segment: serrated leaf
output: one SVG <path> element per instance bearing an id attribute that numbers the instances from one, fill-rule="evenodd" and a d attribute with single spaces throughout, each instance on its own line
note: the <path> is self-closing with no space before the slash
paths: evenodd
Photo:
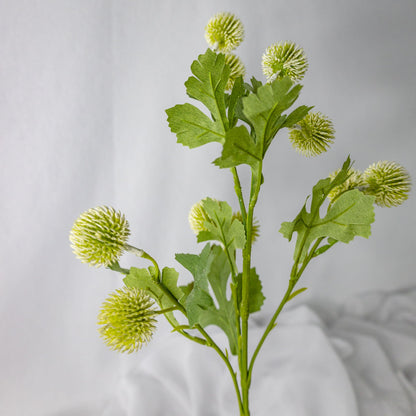
<path id="1" fill-rule="evenodd" d="M 237 333 L 235 323 L 235 313 L 232 299 L 228 299 L 226 294 L 229 277 L 231 272 L 227 257 L 221 247 L 215 245 L 211 247 L 208 243 L 204 248 L 200 255 L 186 254 L 178 254 L 175 256 L 177 261 L 190 271 L 194 277 L 194 285 L 186 300 L 185 305 L 190 326 L 201 325 L 203 328 L 210 325 L 215 325 L 221 328 L 228 337 L 231 352 L 236 355 L 237 347 Z M 214 294 L 218 307 L 216 305 L 210 293 L 210 290 Z"/>
<path id="2" fill-rule="evenodd" d="M 131 267 L 128 275 L 123 280 L 126 286 L 144 290 L 157 302 L 162 309 L 170 308 L 176 305 L 175 301 L 162 290 L 162 285 L 169 290 L 173 297 L 177 299 L 182 306 L 185 306 L 185 302 L 187 293 L 182 287 L 178 287 L 177 282 L 179 275 L 175 269 L 166 267 L 162 270 L 161 281 L 156 280 L 155 271 L 154 267 L 149 267 L 148 269 Z M 168 316 L 176 323 L 177 323 L 172 312 L 168 313 Z"/>
<path id="3" fill-rule="evenodd" d="M 262 292 L 262 284 L 258 274 L 256 272 L 255 268 L 250 269 L 249 292 L 249 313 L 253 313 L 259 311 L 260 311 L 265 299 L 265 297 Z M 237 277 L 237 284 L 238 304 L 242 303 L 241 302 L 242 296 L 242 274 L 240 273 Z"/>
<path id="4" fill-rule="evenodd" d="M 371 225 L 374 220 L 374 212 L 373 207 L 374 197 L 365 195 L 357 189 L 348 191 L 341 195 L 335 202 L 329 206 L 325 216 L 320 218 L 320 209 L 326 198 L 331 190 L 348 179 L 348 171 L 351 165 L 349 157 L 334 180 L 328 178 L 319 181 L 313 188 L 310 212 L 308 212 L 305 204 L 295 220 L 291 222 L 284 222 L 281 227 L 280 232 L 290 241 L 294 232 L 297 232 L 297 237 L 294 258 L 302 261 L 306 256 L 313 241 L 319 238 L 329 238 L 334 239 L 329 241 L 330 247 L 334 244 L 333 240 L 340 241 L 346 243 L 350 242 L 355 236 L 369 237 L 371 233 Z"/>
<path id="5" fill-rule="evenodd" d="M 168 121 L 171 131 L 177 135 L 177 142 L 189 147 L 189 148 L 193 148 L 212 142 L 216 142 L 223 143 L 225 139 L 225 131 L 221 122 L 212 120 L 200 110 L 191 104 L 185 103 L 186 104 L 177 105 L 167 110 Z"/>
<path id="6" fill-rule="evenodd" d="M 247 130 L 245 126 L 238 126 L 240 127 L 235 127 L 227 132 L 225 141 L 221 157 L 215 160 L 214 163 L 221 168 L 228 168 L 237 166 L 243 164 L 249 164 L 254 170 L 258 165 L 258 164 L 262 159 L 260 144 L 255 142 Z"/>
<path id="7" fill-rule="evenodd" d="M 190 97 L 198 100 L 206 106 L 212 115 L 213 119 L 222 123 L 226 129 L 228 124 L 228 120 L 226 116 L 224 95 L 225 89 L 230 73 L 230 69 L 225 63 L 225 54 L 217 54 L 208 48 L 205 53 L 198 56 L 198 59 L 193 62 L 191 66 L 191 70 L 194 76 L 189 78 L 185 83 L 187 93 Z"/>
<path id="8" fill-rule="evenodd" d="M 205 198 L 202 202 L 202 208 L 210 220 L 204 222 L 205 231 L 201 231 L 197 237 L 197 241 L 200 242 L 215 240 L 221 242 L 225 250 L 231 251 L 240 248 L 240 249 L 244 248 L 246 240 L 244 227 L 242 223 L 236 218 L 233 215 L 232 209 L 226 201 L 219 201 L 209 198 Z"/>
<path id="9" fill-rule="evenodd" d="M 285 77 L 281 79 L 277 79 L 271 83 L 258 87 L 256 93 L 252 93 L 242 99 L 243 113 L 253 127 L 256 135 L 256 141 L 261 143 L 263 156 L 277 132 L 284 124 L 286 119 L 286 115 L 282 115 L 282 112 L 289 108 L 297 98 L 302 87 L 301 85 L 294 85 L 290 78 Z"/>

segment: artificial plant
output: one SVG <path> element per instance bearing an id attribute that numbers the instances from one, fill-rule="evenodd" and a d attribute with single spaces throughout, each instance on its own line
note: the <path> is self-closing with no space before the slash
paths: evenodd
<path id="1" fill-rule="evenodd" d="M 193 206 L 189 214 L 190 225 L 203 247 L 199 254 L 175 254 L 176 261 L 191 273 L 192 281 L 186 285 L 178 285 L 178 272 L 172 268 L 160 268 L 156 260 L 143 250 L 127 244 L 131 229 L 124 215 L 112 208 L 102 206 L 85 211 L 75 222 L 70 234 L 70 239 L 74 253 L 82 261 L 95 266 L 103 266 L 123 274 L 124 287 L 113 293 L 102 306 L 98 319 L 101 334 L 108 346 L 115 350 L 130 353 L 136 351 L 150 340 L 155 329 L 157 315 L 163 314 L 176 332 L 194 342 L 215 350 L 227 366 L 235 389 L 240 415 L 249 416 L 249 391 L 255 361 L 269 333 L 276 327 L 279 314 L 291 299 L 305 290 L 296 286 L 309 263 L 338 243 L 348 243 L 357 236 L 369 238 L 374 217 L 374 204 L 387 207 L 399 205 L 407 199 L 410 189 L 410 177 L 404 168 L 395 162 L 382 161 L 371 165 L 362 173 L 353 167 L 349 156 L 340 168 L 313 186 L 312 193 L 293 220 L 281 223 L 280 233 L 290 241 L 295 240 L 293 266 L 289 274 L 288 287 L 250 357 L 248 353 L 248 323 L 250 315 L 260 310 L 265 298 L 260 277 L 252 263 L 252 247 L 259 235 L 259 225 L 253 216 L 263 182 L 263 164 L 269 148 L 280 131 L 287 131 L 294 148 L 306 156 L 316 156 L 328 150 L 335 137 L 334 125 L 328 117 L 306 105 L 294 106 L 302 88 L 300 83 L 309 65 L 303 49 L 291 42 L 274 43 L 265 52 L 261 61 L 266 82 L 251 78 L 249 83 L 244 82 L 245 68 L 239 57 L 231 52 L 243 41 L 244 31 L 240 20 L 230 13 L 219 13 L 210 20 L 205 29 L 206 39 L 210 47 L 191 64 L 191 75 L 185 83 L 187 95 L 205 106 L 206 112 L 188 102 L 166 109 L 170 128 L 182 145 L 193 148 L 213 142 L 220 143 L 221 151 L 213 163 L 233 176 L 238 211 L 226 202 L 207 197 Z M 153 263 L 149 268 L 121 267 L 118 261 L 125 250 Z M 251 171 L 250 196 L 245 198 L 238 172 L 239 165 L 248 165 Z M 216 324 L 228 337 L 228 347 L 219 346 L 206 328 Z M 238 368 L 233 368 L 229 354 L 238 356 Z"/>

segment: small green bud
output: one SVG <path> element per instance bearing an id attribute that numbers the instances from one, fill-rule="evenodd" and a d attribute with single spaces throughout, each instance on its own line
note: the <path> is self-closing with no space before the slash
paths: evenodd
<path id="1" fill-rule="evenodd" d="M 228 53 L 237 47 L 242 41 L 244 37 L 244 29 L 240 20 L 232 14 L 227 12 L 221 12 L 212 17 L 205 28 L 205 37 L 210 47 L 221 52 Z"/>
<path id="2" fill-rule="evenodd" d="M 268 82 L 271 82 L 278 78 L 282 78 L 287 76 L 294 81 L 302 80 L 306 71 L 307 71 L 308 65 L 307 59 L 303 49 L 292 42 L 280 42 L 274 44 L 267 48 L 262 58 L 262 68 Z"/>
<path id="3" fill-rule="evenodd" d="M 190 210 L 188 217 L 190 227 L 195 234 L 197 234 L 202 231 L 206 231 L 206 228 L 204 224 L 206 221 L 210 221 L 209 217 L 204 209 L 202 204 L 204 200 L 201 200 L 193 205 Z"/>
<path id="4" fill-rule="evenodd" d="M 351 167 L 348 171 L 349 177 L 343 184 L 339 185 L 332 189 L 328 195 L 328 197 L 331 201 L 335 201 L 340 195 L 347 191 L 354 189 L 363 187 L 365 184 L 362 172 Z M 339 169 L 329 175 L 331 180 L 335 179 L 340 170 Z"/>
<path id="5" fill-rule="evenodd" d="M 380 206 L 387 207 L 397 206 L 403 203 L 408 197 L 411 187 L 411 181 L 410 176 L 404 167 L 394 162 L 384 161 L 380 161 L 369 166 L 364 173 L 364 180 L 367 185 L 364 193 L 375 196 L 375 203 Z"/>
<path id="6" fill-rule="evenodd" d="M 124 247 L 130 234 L 129 226 L 128 222 L 122 214 L 109 207 L 102 206 L 87 210 L 76 220 L 71 230 L 69 237 L 74 254 L 83 262 L 97 267 L 102 266 L 108 266 L 118 260 L 124 250 Z"/>
<path id="7" fill-rule="evenodd" d="M 156 327 L 155 311 L 153 308 L 153 300 L 142 290 L 134 288 L 123 287 L 112 293 L 103 304 L 98 317 L 99 332 L 107 345 L 113 350 L 130 353 L 135 352 L 150 341 Z"/>
<path id="8" fill-rule="evenodd" d="M 329 118 L 319 112 L 310 112 L 305 117 L 305 118 L 292 128 L 290 128 L 289 138 L 294 148 L 299 152 L 308 157 L 318 155 L 328 150 L 329 146 L 333 143 L 335 136 L 335 130 L 332 123 Z"/>
<path id="9" fill-rule="evenodd" d="M 245 73 L 245 69 L 244 65 L 239 57 L 233 54 L 226 54 L 225 57 L 225 62 L 230 68 L 230 73 L 228 81 L 226 86 L 226 90 L 231 90 L 233 86 L 236 79 L 241 76 L 244 77 Z"/>

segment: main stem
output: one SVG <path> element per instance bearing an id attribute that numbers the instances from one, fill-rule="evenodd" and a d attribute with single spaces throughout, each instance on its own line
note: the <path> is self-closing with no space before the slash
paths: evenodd
<path id="1" fill-rule="evenodd" d="M 262 162 L 260 161 L 256 172 L 252 172 L 252 182 L 250 199 L 246 221 L 246 244 L 243 253 L 243 266 L 242 289 L 242 299 L 240 307 L 241 325 L 241 339 L 239 347 L 240 360 L 239 361 L 240 367 L 241 389 L 243 405 L 243 416 L 250 416 L 249 405 L 249 384 L 248 357 L 248 328 L 249 306 L 249 288 L 251 263 L 252 241 L 252 234 L 254 211 L 260 189 L 261 184 L 262 166 Z"/>

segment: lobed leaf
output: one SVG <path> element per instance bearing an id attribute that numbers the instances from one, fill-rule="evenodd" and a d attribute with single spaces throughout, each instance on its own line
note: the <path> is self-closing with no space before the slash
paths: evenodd
<path id="1" fill-rule="evenodd" d="M 294 258 L 302 261 L 307 256 L 311 243 L 320 238 L 328 238 L 328 244 L 322 247 L 315 255 L 319 255 L 331 247 L 338 241 L 348 243 L 356 236 L 369 237 L 371 233 L 371 225 L 374 221 L 374 212 L 373 207 L 374 197 L 365 195 L 357 189 L 348 191 L 341 195 L 334 203 L 329 205 L 326 215 L 321 219 L 319 211 L 331 190 L 348 179 L 348 171 L 351 166 L 349 157 L 334 180 L 327 178 L 319 181 L 313 188 L 310 212 L 308 212 L 305 204 L 293 222 L 283 222 L 280 231 L 290 242 L 293 232 L 297 232 L 297 237 Z"/>
<path id="2" fill-rule="evenodd" d="M 228 122 L 225 107 L 225 89 L 230 73 L 230 69 L 225 63 L 225 55 L 216 53 L 209 48 L 205 53 L 198 56 L 198 59 L 191 64 L 191 71 L 194 76 L 189 77 L 185 83 L 187 94 L 192 98 L 196 99 L 205 105 L 210 112 L 215 121 L 220 121 L 226 129 Z"/>
<path id="3" fill-rule="evenodd" d="M 256 272 L 255 268 L 250 269 L 249 292 L 249 313 L 253 313 L 259 311 L 260 311 L 265 299 L 265 297 L 262 292 L 262 284 L 258 274 Z M 237 277 L 237 284 L 238 304 L 242 303 L 241 302 L 242 296 L 242 274 L 240 273 Z"/>
<path id="4" fill-rule="evenodd" d="M 189 147 L 189 148 L 193 148 L 212 142 L 218 142 L 223 143 L 225 139 L 225 131 L 221 122 L 213 121 L 200 110 L 191 104 L 186 103 L 181 105 L 177 105 L 167 110 L 168 121 L 171 131 L 177 135 L 177 142 Z"/>
<path id="5" fill-rule="evenodd" d="M 290 78 L 285 77 L 281 79 L 277 79 L 271 83 L 256 87 L 256 92 L 250 94 L 242 99 L 243 113 L 253 127 L 257 142 L 261 143 L 262 155 L 263 156 L 275 135 L 277 134 L 278 130 L 284 126 L 287 116 L 281 113 L 291 107 L 297 98 L 302 87 L 301 85 L 294 85 Z M 297 114 L 303 112 L 300 109 Z"/>
<path id="6" fill-rule="evenodd" d="M 228 250 L 230 253 L 237 248 L 243 249 L 246 241 L 244 225 L 236 218 L 233 215 L 232 209 L 226 201 L 217 201 L 211 198 L 207 198 L 202 201 L 202 208 L 210 220 L 204 222 L 205 231 L 201 231 L 197 237 L 198 242 L 201 242 L 215 240 L 221 242 L 225 250 Z"/>
<path id="7" fill-rule="evenodd" d="M 235 313 L 232 299 L 228 299 L 226 293 L 229 277 L 231 272 L 227 257 L 223 250 L 219 246 L 206 244 L 200 255 L 186 254 L 176 254 L 175 259 L 193 274 L 194 280 L 194 285 L 186 300 L 185 305 L 190 326 L 193 327 L 197 324 L 204 328 L 210 325 L 216 325 L 222 329 L 228 338 L 232 354 L 237 354 L 237 333 L 235 325 Z M 213 292 L 218 308 L 212 297 L 210 292 Z"/>
<path id="8" fill-rule="evenodd" d="M 254 170 L 258 165 L 258 163 L 262 161 L 262 156 L 260 144 L 254 140 L 247 130 L 246 126 L 238 126 L 240 127 L 235 127 L 227 132 L 221 156 L 213 162 L 221 168 L 228 168 L 237 166 L 243 164 L 249 164 Z"/>

